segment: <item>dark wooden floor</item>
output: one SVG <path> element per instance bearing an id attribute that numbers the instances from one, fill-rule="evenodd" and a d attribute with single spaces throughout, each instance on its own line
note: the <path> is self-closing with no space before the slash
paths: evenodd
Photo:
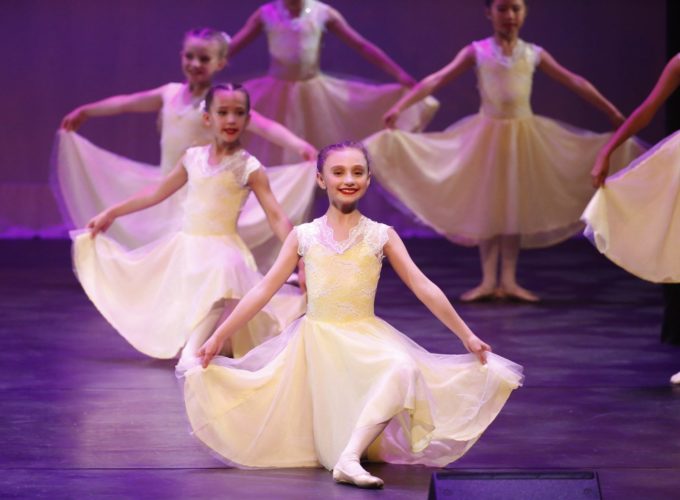
<path id="1" fill-rule="evenodd" d="M 333 484 L 328 472 L 320 469 L 303 469 L 250 471 L 227 469 L 190 436 L 172 362 L 146 359 L 130 348 L 97 313 L 80 289 L 70 269 L 67 241 L 4 241 L 0 243 L 0 373 L 0 497 L 87 498 L 363 498 L 425 499 L 432 469 L 381 464 L 369 467 L 387 481 L 383 491 L 365 491 Z M 668 385 L 669 376 L 680 369 L 680 349 L 658 343 L 661 293 L 658 287 L 636 280 L 602 258 L 584 240 L 575 240 L 551 249 L 523 253 L 521 264 L 522 280 L 546 298 L 540 305 L 500 304 L 457 305 L 459 310 L 475 331 L 492 344 L 496 352 L 526 366 L 526 385 L 514 394 L 498 419 L 467 456 L 450 466 L 458 470 L 597 470 L 604 499 L 680 499 L 680 389 Z M 432 351 L 461 353 L 461 346 L 408 292 L 389 269 L 384 270 L 377 313 Z M 411 240 L 408 247 L 426 272 L 453 298 L 474 283 L 478 276 L 476 253 L 438 240 Z"/>

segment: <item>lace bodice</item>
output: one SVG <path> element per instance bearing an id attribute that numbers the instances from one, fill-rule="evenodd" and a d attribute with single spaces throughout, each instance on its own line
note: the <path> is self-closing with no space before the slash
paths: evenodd
<path id="1" fill-rule="evenodd" d="M 383 248 L 388 239 L 388 227 L 363 216 L 345 241 L 336 242 L 332 229 L 328 226 L 325 216 L 309 223 L 298 226 L 295 229 L 299 244 L 298 253 L 305 258 L 308 303 L 307 317 L 319 321 L 342 322 L 351 321 L 374 316 L 374 300 L 382 264 Z"/>
<path id="2" fill-rule="evenodd" d="M 208 235 L 224 235 L 235 234 L 238 217 L 249 193 L 247 185 L 250 174 L 262 166 L 258 160 L 243 149 L 226 158 L 218 165 L 209 165 L 208 160 L 211 145 L 187 149 L 184 164 L 188 174 L 188 191 L 184 206 L 183 231 L 191 234 Z"/>
<path id="3" fill-rule="evenodd" d="M 320 70 L 319 66 L 321 41 L 328 16 L 329 8 L 326 4 L 313 0 L 305 0 L 301 15 L 296 18 L 292 18 L 281 0 L 276 0 L 263 6 L 261 12 L 261 17 L 267 37 L 270 57 L 269 75 L 286 80 L 306 80 L 318 75 Z"/>
<path id="4" fill-rule="evenodd" d="M 198 103 L 187 105 L 181 102 L 181 92 L 184 84 L 178 83 L 168 83 L 162 92 L 163 105 L 160 115 L 161 139 L 161 170 L 163 174 L 168 173 L 174 167 L 186 150 L 190 147 L 207 144 L 210 140 L 210 133 L 203 123 L 202 112 Z"/>
<path id="5" fill-rule="evenodd" d="M 533 75 L 536 67 L 540 61 L 541 48 L 533 44 L 518 40 L 512 55 L 508 56 L 504 55 L 493 37 L 472 43 L 476 59 L 476 70 L 481 103 L 481 113 L 492 118 L 521 118 L 532 114 L 530 103 Z"/>

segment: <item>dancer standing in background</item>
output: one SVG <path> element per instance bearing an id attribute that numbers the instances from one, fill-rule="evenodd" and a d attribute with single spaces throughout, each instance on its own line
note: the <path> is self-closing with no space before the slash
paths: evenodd
<path id="1" fill-rule="evenodd" d="M 546 247 L 562 241 L 583 228 L 579 218 L 593 192 L 586 183 L 594 157 L 609 136 L 564 126 L 556 121 L 533 114 L 530 104 L 533 77 L 536 67 L 605 113 L 615 126 L 624 121 L 621 113 L 586 80 L 562 67 L 548 52 L 518 38 L 528 12 L 524 0 L 489 0 L 485 11 L 494 31 L 492 36 L 464 47 L 449 64 L 421 81 L 384 116 L 387 126 L 392 128 L 403 110 L 469 70 L 476 69 L 481 102 L 479 114 L 461 120 L 442 133 L 412 134 L 401 132 L 382 132 L 365 141 L 369 151 L 376 157 L 375 174 L 379 181 L 422 220 L 455 243 L 479 246 L 482 274 L 481 283 L 461 296 L 464 301 L 506 297 L 531 302 L 539 301 L 538 295 L 517 284 L 516 272 L 520 248 Z M 622 167 L 640 153 L 642 149 L 631 141 L 618 153 L 615 163 Z"/>
<path id="2" fill-rule="evenodd" d="M 415 84 L 415 80 L 380 49 L 355 31 L 338 11 L 325 3 L 314 0 L 275 0 L 258 8 L 234 37 L 231 47 L 232 58 L 264 31 L 267 37 L 270 60 L 268 76 L 244 82 L 251 94 L 254 108 L 266 116 L 283 124 L 296 134 L 318 147 L 344 139 L 360 140 L 382 128 L 382 115 L 405 93 L 405 88 Z M 321 72 L 320 63 L 322 39 L 326 31 L 333 33 L 368 60 L 394 78 L 399 84 L 379 85 L 331 77 Z M 433 98 L 411 109 L 399 122 L 399 126 L 407 130 L 419 130 L 424 129 L 439 105 Z M 252 138 L 246 146 L 264 162 L 273 164 L 286 163 L 291 160 L 290 152 L 283 151 L 271 144 Z"/>

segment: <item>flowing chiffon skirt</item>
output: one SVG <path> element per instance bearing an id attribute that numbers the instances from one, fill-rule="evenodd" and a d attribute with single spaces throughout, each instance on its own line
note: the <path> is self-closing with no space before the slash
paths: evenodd
<path id="1" fill-rule="evenodd" d="M 169 234 L 152 243 L 130 251 L 103 233 L 92 238 L 88 231 L 73 231 L 73 264 L 80 283 L 90 299 L 105 318 L 134 348 L 149 356 L 157 358 L 171 358 L 177 355 L 195 329 L 221 301 L 232 299 L 240 299 L 263 278 L 256 270 L 252 255 L 238 235 L 224 236 L 202 236 L 179 232 Z M 285 285 L 263 311 L 232 339 L 233 356 L 241 356 L 255 346 L 276 335 L 296 318 L 303 314 L 306 306 L 304 297 L 298 288 Z"/>
<path id="2" fill-rule="evenodd" d="M 347 140 L 361 140 L 384 128 L 382 116 L 409 90 L 398 84 L 377 84 L 338 78 L 323 74 L 307 80 L 285 80 L 269 76 L 253 79 L 244 83 L 251 95 L 252 107 L 265 116 L 284 125 L 293 132 L 318 148 Z M 434 98 L 428 98 L 404 111 L 397 125 L 404 130 L 419 131 L 424 129 L 437 111 L 439 104 Z M 290 163 L 293 152 L 285 152 L 279 147 L 249 133 L 246 148 L 266 164 Z"/>
<path id="3" fill-rule="evenodd" d="M 491 353 L 487 365 L 481 365 L 473 355 L 443 355 L 430 353 L 377 317 L 345 322 L 325 322 L 303 317 L 292 324 L 280 335 L 255 348 L 241 359 L 217 358 L 204 370 L 199 365 L 184 372 L 184 392 L 186 408 L 194 435 L 228 463 L 240 467 L 333 467 L 354 430 L 388 421 L 388 425 L 367 452 L 370 459 L 395 463 L 443 466 L 463 455 L 471 447 L 497 415 L 512 391 L 522 383 L 522 367 Z"/>
<path id="4" fill-rule="evenodd" d="M 52 160 L 52 185 L 61 206 L 64 218 L 75 227 L 84 227 L 90 219 L 104 209 L 129 197 L 150 186 L 157 186 L 164 176 L 158 167 L 131 160 L 100 148 L 76 133 L 60 130 L 57 135 Z M 182 205 L 185 195 L 184 189 L 158 205 L 116 220 L 108 232 L 110 237 L 130 249 L 137 248 L 179 230 L 182 222 Z M 311 162 L 270 168 L 266 170 L 274 194 L 293 225 L 306 220 L 312 207 L 316 185 L 315 180 L 316 170 Z M 239 220 L 239 233 L 254 255 L 260 269 L 266 271 L 274 261 L 280 247 L 280 243 L 269 226 L 264 212 L 252 193 L 242 211 Z"/>
<path id="5" fill-rule="evenodd" d="M 513 119 L 497 119 L 478 114 L 459 121 L 443 132 L 419 134 L 397 131 L 381 131 L 364 141 L 373 158 L 373 172 L 380 183 L 414 213 L 416 217 L 450 240 L 463 245 L 477 245 L 480 241 L 501 235 L 519 235 L 521 247 L 546 247 L 557 243 L 584 229 L 580 216 L 595 190 L 591 186 L 589 173 L 597 153 L 611 135 L 573 128 L 551 119 L 535 115 Z M 643 147 L 630 139 L 619 149 L 611 162 L 614 172 L 643 152 Z"/>
<path id="6" fill-rule="evenodd" d="M 585 232 L 600 252 L 625 270 L 645 280 L 660 283 L 680 283 L 680 132 L 676 132 L 639 158 L 624 170 L 608 178 L 604 188 L 599 189 L 583 213 L 583 219 L 587 224 Z"/>

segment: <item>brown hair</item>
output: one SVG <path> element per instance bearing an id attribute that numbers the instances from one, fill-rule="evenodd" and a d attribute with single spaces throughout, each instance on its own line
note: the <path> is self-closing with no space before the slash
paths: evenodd
<path id="1" fill-rule="evenodd" d="M 325 163 L 329 155 L 335 151 L 347 149 L 355 149 L 360 151 L 365 158 L 368 171 L 370 172 L 370 160 L 368 152 L 363 144 L 359 141 L 346 140 L 342 142 L 325 146 L 319 153 L 317 159 L 317 168 L 318 172 L 322 172 Z"/>
<path id="2" fill-rule="evenodd" d="M 243 93 L 246 99 L 246 110 L 249 114 L 250 110 L 250 95 L 246 88 L 242 84 L 226 83 L 218 84 L 211 87 L 207 93 L 204 101 L 205 105 L 204 107 L 206 112 L 210 110 L 215 93 L 221 90 L 233 92 L 237 91 Z"/>

